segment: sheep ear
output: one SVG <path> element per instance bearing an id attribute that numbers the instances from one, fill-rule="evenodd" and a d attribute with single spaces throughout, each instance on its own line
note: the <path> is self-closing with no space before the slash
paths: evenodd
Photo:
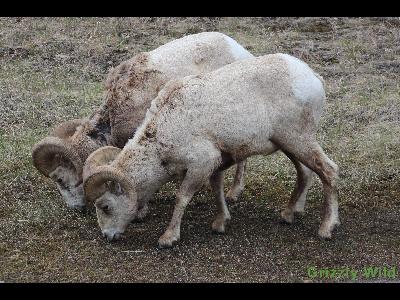
<path id="1" fill-rule="evenodd" d="M 123 191 L 122 187 L 120 183 L 115 183 L 115 193 L 119 195 L 123 193 Z"/>
<path id="2" fill-rule="evenodd" d="M 104 165 L 108 165 L 112 163 L 120 152 L 121 152 L 121 149 L 116 147 L 110 146 L 106 146 L 101 148 L 100 148 L 95 151 L 88 156 L 90 157 L 87 158 L 83 168 L 83 178 L 85 178 L 89 176 L 99 167 Z"/>
<path id="3" fill-rule="evenodd" d="M 85 119 L 72 119 L 74 120 L 67 121 L 60 124 L 53 128 L 53 129 L 50 135 L 53 136 L 61 138 L 61 139 L 65 139 L 73 135 L 76 131 L 77 127 L 83 124 L 88 120 Z"/>
<path id="4" fill-rule="evenodd" d="M 120 195 L 123 194 L 123 190 L 120 184 L 119 183 L 114 181 L 111 181 L 107 183 L 107 187 L 110 192 L 116 195 Z"/>

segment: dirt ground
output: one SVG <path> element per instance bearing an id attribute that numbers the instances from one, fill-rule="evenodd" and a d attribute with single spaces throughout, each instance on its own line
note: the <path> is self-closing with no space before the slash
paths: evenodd
<path id="1" fill-rule="evenodd" d="M 400 282 L 400 79 L 400 18 L 0 18 L 0 282 L 292 282 L 345 281 Z M 39 174 L 31 164 L 30 148 L 49 132 L 49 128 L 65 120 L 86 116 L 103 101 L 105 76 L 112 67 L 140 52 L 153 49 L 173 39 L 203 31 L 219 31 L 231 36 L 255 55 L 284 52 L 303 59 L 326 80 L 327 103 L 317 138 L 327 153 L 340 166 L 339 208 L 342 225 L 335 231 L 333 240 L 325 241 L 317 238 L 322 197 L 320 181 L 316 180 L 310 191 L 305 215 L 299 216 L 293 225 L 281 224 L 279 214 L 285 206 L 295 182 L 295 169 L 283 154 L 249 158 L 245 190 L 238 202 L 229 204 L 232 218 L 226 234 L 218 235 L 211 233 L 211 224 L 216 210 L 209 187 L 196 195 L 185 213 L 180 242 L 172 249 L 158 250 L 156 245 L 172 214 L 175 184 L 166 185 L 151 203 L 151 212 L 145 222 L 130 225 L 123 240 L 109 244 L 101 235 L 93 209 L 84 214 L 66 208 L 53 183 Z M 372 279 L 361 276 L 364 269 L 371 266 L 395 270 L 395 277 L 381 275 Z M 358 270 L 359 277 L 351 280 L 345 273 L 326 276 L 324 269 Z M 226 174 L 226 185 L 231 186 L 233 172 Z M 310 272 L 312 266 L 320 273 Z"/>

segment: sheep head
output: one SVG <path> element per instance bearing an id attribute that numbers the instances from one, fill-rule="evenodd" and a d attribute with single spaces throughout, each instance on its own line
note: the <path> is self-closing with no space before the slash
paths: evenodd
<path id="1" fill-rule="evenodd" d="M 73 120 L 61 124 L 54 129 L 50 136 L 46 137 L 34 146 L 32 150 L 32 158 L 34 166 L 44 175 L 54 180 L 60 193 L 69 207 L 76 208 L 81 210 L 85 207 L 85 203 L 83 191 L 82 170 L 85 156 L 99 147 L 90 137 L 84 134 L 84 126 L 80 126 L 86 123 L 86 120 Z"/>
<path id="2" fill-rule="evenodd" d="M 95 206 L 99 225 L 104 236 L 110 241 L 120 238 L 129 223 L 134 220 L 138 212 L 137 195 L 134 186 L 127 176 L 120 170 L 111 163 L 119 153 L 121 149 L 109 146 L 98 149 L 92 153 L 85 162 L 84 171 L 84 190 L 86 198 L 88 202 L 94 202 Z"/>

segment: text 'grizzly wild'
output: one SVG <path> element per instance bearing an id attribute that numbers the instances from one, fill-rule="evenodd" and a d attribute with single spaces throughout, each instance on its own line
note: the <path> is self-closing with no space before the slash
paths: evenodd
<path id="1" fill-rule="evenodd" d="M 330 238 L 333 228 L 339 224 L 336 183 L 338 176 L 338 166 L 326 156 L 316 140 L 315 134 L 325 101 L 324 81 L 301 60 L 285 54 L 273 54 L 236 62 L 204 75 L 187 77 L 169 82 L 153 101 L 144 122 L 133 137 L 122 150 L 110 147 L 98 149 L 86 161 L 89 171 L 84 177 L 84 190 L 89 201 L 95 201 L 99 225 L 104 235 L 110 240 L 119 238 L 135 215 L 139 206 L 143 206 L 163 184 L 178 176 L 183 178 L 176 195 L 177 199 L 172 218 L 166 230 L 158 242 L 160 247 L 169 247 L 180 238 L 180 226 L 185 208 L 194 194 L 209 180 L 217 200 L 219 211 L 212 225 L 213 230 L 221 232 L 225 231 L 225 222 L 231 218 L 223 196 L 223 171 L 234 163 L 242 161 L 250 156 L 262 154 L 266 155 L 281 150 L 294 162 L 298 173 L 297 185 L 287 208 L 282 216 L 291 223 L 295 209 L 303 206 L 311 175 L 310 169 L 316 173 L 322 181 L 325 198 L 323 214 L 319 234 L 322 238 Z M 104 165 L 99 164 L 102 159 L 108 162 Z"/>

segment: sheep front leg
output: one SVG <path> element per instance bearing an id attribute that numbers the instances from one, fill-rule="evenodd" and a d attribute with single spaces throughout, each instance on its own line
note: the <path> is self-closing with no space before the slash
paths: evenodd
<path id="1" fill-rule="evenodd" d="M 235 201 L 238 199 L 244 188 L 244 175 L 247 161 L 245 160 L 238 163 L 237 163 L 236 167 L 236 171 L 233 184 L 231 188 L 228 192 L 226 196 L 226 200 L 229 201 Z"/>
<path id="2" fill-rule="evenodd" d="M 180 237 L 180 227 L 185 208 L 193 196 L 196 191 L 200 190 L 207 178 L 202 177 L 194 176 L 188 171 L 184 179 L 176 196 L 177 199 L 172 218 L 166 230 L 163 235 L 159 238 L 158 244 L 160 248 L 172 247 L 175 242 L 179 241 Z"/>
<path id="3" fill-rule="evenodd" d="M 193 196 L 195 192 L 199 191 L 209 178 L 220 162 L 220 157 L 219 153 L 215 153 L 212 148 L 203 156 L 204 160 L 200 159 L 202 153 L 195 155 L 192 156 L 198 160 L 194 163 L 188 169 L 179 189 L 176 196 L 177 200 L 171 220 L 166 230 L 159 240 L 158 244 L 160 248 L 172 247 L 173 243 L 178 241 L 180 237 L 180 227 L 185 208 Z M 210 154 L 215 154 L 215 156 L 211 156 Z"/>
<path id="4" fill-rule="evenodd" d="M 179 241 L 180 237 L 180 227 L 185 208 L 191 199 L 196 190 L 192 189 L 187 190 L 182 188 L 177 194 L 177 201 L 174 210 L 172 218 L 166 230 L 163 235 L 159 238 L 158 245 L 161 249 L 162 248 L 172 247 L 175 242 Z"/>
<path id="5" fill-rule="evenodd" d="M 217 201 L 216 201 L 218 212 L 216 217 L 212 224 L 212 231 L 219 233 L 224 233 L 225 231 L 226 221 L 230 220 L 230 214 L 226 204 L 223 188 L 224 181 L 223 175 L 223 171 L 216 171 L 210 178 L 210 184 L 211 186 Z"/>

